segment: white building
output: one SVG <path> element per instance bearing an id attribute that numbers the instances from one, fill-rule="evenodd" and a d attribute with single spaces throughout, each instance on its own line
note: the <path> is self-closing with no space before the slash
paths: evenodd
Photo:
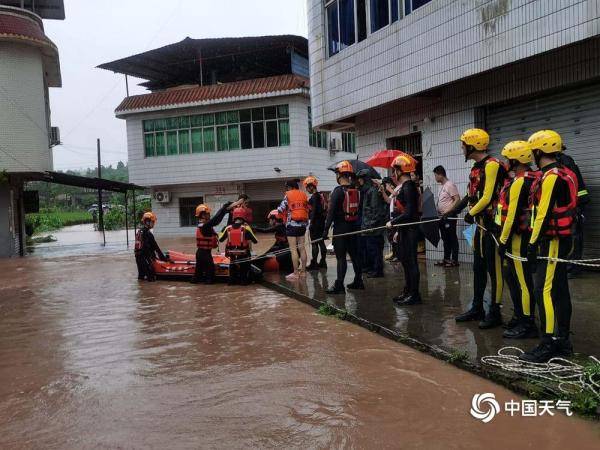
<path id="1" fill-rule="evenodd" d="M 24 241 L 24 215 L 26 208 L 24 202 L 23 183 L 25 174 L 46 172 L 52 169 L 52 146 L 57 140 L 57 131 L 51 127 L 48 88 L 62 86 L 58 51 L 55 45 L 45 36 L 42 19 L 65 19 L 63 0 L 14 0 L 0 2 L 0 105 L 0 194 L 0 258 L 23 253 Z"/>
<path id="2" fill-rule="evenodd" d="M 507 141 L 526 138 L 537 129 L 552 128 L 561 133 L 569 152 L 579 164 L 592 197 L 586 230 L 586 256 L 600 256 L 600 171 L 598 160 L 598 137 L 600 125 L 600 4 L 597 0 L 541 1 L 519 0 L 309 0 L 309 46 L 313 124 L 321 129 L 336 130 L 354 127 L 357 134 L 357 152 L 362 160 L 383 147 L 407 150 L 421 158 L 425 185 L 437 191 L 431 170 L 439 163 L 446 168 L 449 176 L 465 192 L 469 166 L 462 157 L 458 139 L 464 129 L 477 126 L 486 128 L 492 136 L 492 150 L 497 153 Z M 469 251 L 462 244 L 463 258 Z"/>
<path id="3" fill-rule="evenodd" d="M 203 201 L 216 209 L 226 200 L 235 200 L 240 193 L 249 194 L 256 222 L 265 222 L 266 213 L 282 201 L 285 180 L 314 175 L 321 180 L 321 188 L 327 192 L 334 187 L 335 177 L 326 168 L 342 159 L 355 158 L 353 132 L 331 133 L 313 131 L 310 122 L 309 82 L 306 39 L 294 36 L 270 36 L 255 38 L 185 40 L 179 43 L 106 64 L 99 67 L 149 80 L 145 85 L 152 93 L 127 97 L 116 109 L 116 117 L 126 120 L 130 182 L 152 188 L 154 198 L 152 207 L 158 218 L 157 234 L 191 234 L 195 225 L 194 208 Z"/>

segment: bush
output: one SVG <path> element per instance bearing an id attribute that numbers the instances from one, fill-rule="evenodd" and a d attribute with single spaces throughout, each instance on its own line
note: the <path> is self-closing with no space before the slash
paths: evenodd
<path id="1" fill-rule="evenodd" d="M 31 236 L 35 233 L 41 233 L 56 230 L 63 227 L 88 223 L 93 223 L 92 215 L 86 211 L 43 211 L 39 213 L 27 214 L 25 218 L 25 227 L 27 236 Z"/>

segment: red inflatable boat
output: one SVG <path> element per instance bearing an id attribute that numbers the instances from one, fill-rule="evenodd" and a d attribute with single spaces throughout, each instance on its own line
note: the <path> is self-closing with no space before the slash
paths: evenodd
<path id="1" fill-rule="evenodd" d="M 168 250 L 166 254 L 167 261 L 155 260 L 153 265 L 157 277 L 173 277 L 190 278 L 194 275 L 195 269 L 195 255 Z M 212 256 L 215 266 L 215 275 L 217 279 L 225 279 L 229 277 L 229 267 L 230 259 L 223 255 L 217 254 Z M 253 265 L 252 269 L 255 276 L 261 274 L 262 270 Z M 273 265 L 265 264 L 265 269 Z"/>

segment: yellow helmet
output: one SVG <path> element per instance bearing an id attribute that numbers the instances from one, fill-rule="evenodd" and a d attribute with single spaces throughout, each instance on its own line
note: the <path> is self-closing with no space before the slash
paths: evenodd
<path id="1" fill-rule="evenodd" d="M 460 138 L 461 141 L 467 145 L 472 146 L 475 150 L 480 151 L 486 151 L 488 147 L 490 141 L 490 137 L 488 133 L 482 129 L 475 128 L 464 131 Z"/>
<path id="2" fill-rule="evenodd" d="M 556 132 L 552 130 L 541 130 L 531 135 L 528 140 L 532 151 L 539 150 L 545 153 L 556 153 L 562 151 L 562 139 L 560 135 Z"/>
<path id="3" fill-rule="evenodd" d="M 210 207 L 204 204 L 199 204 L 201 205 L 198 205 L 195 211 L 195 216 L 198 217 L 203 213 L 211 213 L 211 211 Z"/>
<path id="4" fill-rule="evenodd" d="M 526 141 L 512 141 L 505 145 L 501 153 L 506 159 L 511 160 L 516 160 L 524 164 L 530 164 L 533 160 L 533 155 L 530 144 Z"/>

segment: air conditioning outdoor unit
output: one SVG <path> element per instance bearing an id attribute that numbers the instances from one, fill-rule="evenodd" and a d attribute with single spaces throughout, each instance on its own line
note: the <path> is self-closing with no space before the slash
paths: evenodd
<path id="1" fill-rule="evenodd" d="M 50 132 L 50 145 L 51 147 L 62 144 L 61 143 L 60 138 L 60 131 L 59 127 L 51 127 Z"/>
<path id="2" fill-rule="evenodd" d="M 154 193 L 154 200 L 158 202 L 159 203 L 169 203 L 170 201 L 170 193 L 166 191 L 158 191 Z"/>
<path id="3" fill-rule="evenodd" d="M 333 152 L 338 152 L 342 151 L 342 143 L 341 139 L 337 138 L 333 138 L 330 142 L 330 151 Z"/>

